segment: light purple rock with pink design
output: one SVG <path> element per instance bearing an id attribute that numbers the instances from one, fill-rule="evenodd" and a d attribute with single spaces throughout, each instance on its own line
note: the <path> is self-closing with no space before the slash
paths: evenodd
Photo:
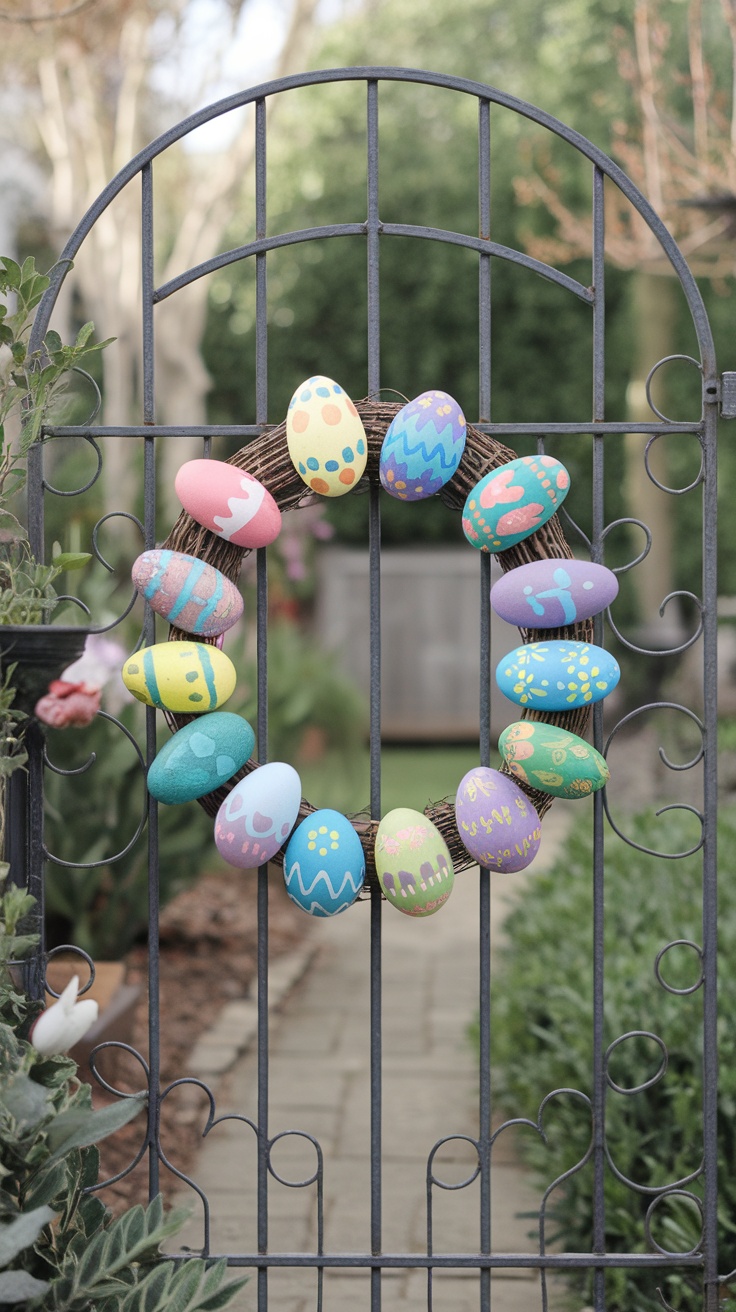
<path id="1" fill-rule="evenodd" d="M 261 766 L 241 780 L 231 791 L 220 807 L 215 822 L 215 842 L 219 852 L 228 863 L 239 868 L 251 869 L 261 866 L 271 859 L 287 841 L 296 822 L 301 802 L 301 783 L 298 773 L 288 763 L 272 762 Z"/>

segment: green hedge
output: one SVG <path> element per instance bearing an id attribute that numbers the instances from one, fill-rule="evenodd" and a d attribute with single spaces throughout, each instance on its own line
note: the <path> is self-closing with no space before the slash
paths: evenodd
<path id="1" fill-rule="evenodd" d="M 624 1175 L 644 1188 L 677 1181 L 698 1168 L 702 1152 L 702 991 L 675 996 L 660 985 L 653 969 L 658 951 L 676 938 L 701 942 L 701 854 L 670 861 L 641 854 L 609 831 L 606 837 L 604 1047 L 629 1030 L 648 1030 L 661 1037 L 670 1056 L 666 1074 L 647 1089 L 628 1097 L 609 1089 L 606 1110 L 607 1139 L 613 1161 Z M 570 1087 L 590 1096 L 592 1088 L 592 898 L 593 842 L 587 824 L 572 830 L 552 871 L 530 879 L 506 921 L 507 938 L 497 960 L 493 986 L 491 1060 L 497 1098 L 507 1115 L 536 1119 L 540 1102 L 553 1090 Z M 720 1271 L 736 1267 L 736 1176 L 733 1171 L 736 1123 L 736 1031 L 730 1020 L 736 1009 L 736 885 L 730 875 L 730 854 L 736 849 L 736 815 L 721 808 L 718 823 L 721 858 L 719 1028 Z M 532 1128 L 518 1133 L 522 1157 L 543 1189 L 583 1159 L 591 1141 L 591 1113 L 583 1100 L 568 1093 L 551 1100 L 545 1112 L 546 1143 Z M 656 1286 L 679 1312 L 703 1308 L 698 1270 L 673 1273 L 620 1270 L 606 1274 L 609 1312 L 648 1312 L 660 1306 Z M 547 1236 L 569 1251 L 591 1251 L 593 1167 L 590 1161 L 554 1190 L 549 1198 Z M 643 1222 L 651 1198 L 623 1184 L 609 1168 L 605 1169 L 606 1244 L 609 1251 L 648 1251 Z M 627 834 L 643 846 L 674 851 L 692 848 L 700 824 L 691 813 L 672 811 L 661 817 L 635 817 L 627 822 Z M 668 1251 L 687 1251 L 699 1243 L 700 1223 L 696 1205 L 686 1200 L 659 1205 L 652 1224 L 654 1239 Z M 608 1070 L 615 1084 L 630 1089 L 652 1079 L 660 1065 L 661 1052 L 651 1039 L 628 1039 L 612 1053 Z M 697 982 L 700 966 L 694 951 L 678 946 L 664 956 L 660 971 L 671 987 L 686 988 Z M 581 1275 L 574 1290 L 585 1299 L 590 1297 L 590 1276 Z M 698 1180 L 684 1187 L 700 1198 L 703 1184 Z M 736 1299 L 725 1299 L 722 1307 L 736 1308 Z"/>

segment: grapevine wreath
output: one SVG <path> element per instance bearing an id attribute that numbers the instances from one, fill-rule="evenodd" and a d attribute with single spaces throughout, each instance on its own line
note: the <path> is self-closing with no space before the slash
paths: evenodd
<path id="1" fill-rule="evenodd" d="M 227 462 L 255 477 L 269 491 L 280 511 L 297 508 L 315 499 L 295 467 L 287 443 L 287 420 L 250 442 Z M 515 453 L 491 436 L 468 424 L 464 452 L 454 475 L 436 493 L 449 508 L 461 512 L 470 493 L 486 474 L 516 459 Z M 163 549 L 193 556 L 217 569 L 234 584 L 237 580 L 248 548 L 236 546 L 204 527 L 183 510 L 163 545 Z M 574 559 L 556 514 L 523 540 L 497 554 L 503 572 L 543 559 Z M 403 406 L 395 402 L 368 399 L 354 403 L 367 439 L 367 461 L 365 472 L 350 492 L 365 490 L 366 484 L 378 482 L 380 453 L 390 424 Z M 453 802 L 441 801 L 425 808 L 425 815 L 440 832 L 448 848 L 456 873 L 477 864 L 459 837 Z M 584 736 L 591 709 L 585 705 L 562 711 L 543 711 L 525 707 L 518 718 L 544 722 Z M 356 817 L 351 821 L 362 843 L 366 865 L 365 897 L 373 885 L 385 896 L 376 875 L 374 844 L 379 821 Z M 260 766 L 252 757 L 227 783 L 197 800 L 213 818 L 233 787 Z M 545 638 L 591 643 L 594 623 L 586 619 L 559 629 L 546 629 Z M 516 778 L 517 785 L 526 793 L 541 819 L 554 798 Z M 177 730 L 191 722 L 193 715 L 164 711 L 171 730 Z M 301 821 L 319 809 L 302 797 L 297 821 Z M 189 640 L 191 635 L 172 624 L 168 640 Z M 534 631 L 519 627 L 523 644 L 535 640 Z M 275 865 L 283 866 L 283 847 L 272 859 Z M 215 644 L 215 638 L 198 640 Z M 505 763 L 500 770 L 509 773 Z"/>

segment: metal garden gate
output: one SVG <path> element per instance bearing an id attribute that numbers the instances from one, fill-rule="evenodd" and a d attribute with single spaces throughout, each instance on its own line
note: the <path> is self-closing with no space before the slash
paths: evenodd
<path id="1" fill-rule="evenodd" d="M 590 1251 L 499 1254 L 492 1249 L 490 1222 L 492 1083 L 489 1056 L 490 942 L 489 923 L 490 873 L 480 871 L 477 945 L 481 1042 L 478 1086 L 477 1177 L 480 1191 L 477 1252 L 443 1253 L 431 1236 L 426 1252 L 386 1252 L 381 1222 L 382 1039 L 381 894 L 372 888 L 370 919 L 371 1057 L 370 1120 L 371 1150 L 371 1252 L 332 1253 L 327 1245 L 306 1256 L 268 1250 L 269 1131 L 268 1126 L 268 933 L 267 870 L 259 871 L 258 1109 L 242 1109 L 254 1118 L 258 1142 L 258 1251 L 228 1254 L 232 1264 L 258 1271 L 250 1298 L 264 1312 L 269 1303 L 269 1270 L 290 1265 L 322 1272 L 347 1267 L 370 1271 L 372 1309 L 382 1306 L 382 1270 L 414 1267 L 428 1271 L 427 1307 L 432 1307 L 432 1271 L 456 1269 L 477 1272 L 479 1308 L 491 1308 L 491 1273 L 502 1268 L 536 1268 L 548 1273 L 582 1267 L 594 1273 L 594 1307 L 606 1308 L 606 1271 L 615 1268 L 691 1269 L 703 1274 L 703 1309 L 716 1312 L 722 1280 L 717 1250 L 716 847 L 716 427 L 719 414 L 736 415 L 734 375 L 718 376 L 708 320 L 695 281 L 672 238 L 632 182 L 591 142 L 541 111 L 491 87 L 455 77 L 386 67 L 321 71 L 275 81 L 225 99 L 183 121 L 135 157 L 104 190 L 67 243 L 55 281 L 38 309 L 33 343 L 42 341 L 66 272 L 65 260 L 74 258 L 103 211 L 126 186 L 141 187 L 143 232 L 141 332 L 142 409 L 140 426 L 116 430 L 96 424 L 53 428 L 55 439 L 84 438 L 104 452 L 105 441 L 114 435 L 141 440 L 145 454 L 143 537 L 146 549 L 155 546 L 154 470 L 163 443 L 182 434 L 192 442 L 192 454 L 209 454 L 211 438 L 225 434 L 246 443 L 276 421 L 267 408 L 267 276 L 270 252 L 287 245 L 340 236 L 365 244 L 368 289 L 366 394 L 377 396 L 381 387 L 379 276 L 383 244 L 398 236 L 431 243 L 452 243 L 478 255 L 479 393 L 475 424 L 482 432 L 511 441 L 532 436 L 542 451 L 546 437 L 563 434 L 590 445 L 592 464 L 590 555 L 600 562 L 608 532 L 603 509 L 604 453 L 612 459 L 616 477 L 622 439 L 629 432 L 646 435 L 648 446 L 674 432 L 694 436 L 702 451 L 701 470 L 687 491 L 702 496 L 703 521 L 707 523 L 696 631 L 682 645 L 702 647 L 702 712 L 684 710 L 703 738 L 693 765 L 703 762 L 702 799 L 693 809 L 702 822 L 702 941 L 687 945 L 699 964 L 697 983 L 679 992 L 701 992 L 703 1067 L 702 1165 L 692 1176 L 651 1190 L 650 1212 L 670 1195 L 681 1196 L 695 1180 L 702 1184 L 702 1240 L 693 1251 L 669 1253 L 650 1237 L 645 1251 L 624 1254 L 605 1251 L 606 1098 L 612 1086 L 607 1056 L 624 1037 L 605 1034 L 604 895 L 603 835 L 606 822 L 604 795 L 596 792 L 593 803 L 597 853 L 594 872 L 593 1063 L 591 1072 L 593 1203 Z M 604 407 L 605 359 L 605 193 L 617 187 L 658 240 L 679 282 L 691 314 L 700 353 L 695 365 L 702 378 L 702 411 L 690 422 L 672 422 L 653 407 L 650 423 L 607 418 Z M 167 428 L 156 423 L 154 356 L 157 304 L 231 262 L 253 260 L 256 271 L 257 371 L 255 423 L 223 429 L 209 425 Z M 491 363 L 492 269 L 495 261 L 509 261 L 551 281 L 590 309 L 593 385 L 589 418 L 571 423 L 493 423 Z M 351 222 L 287 233 L 270 233 L 267 220 L 266 109 L 270 98 L 311 86 L 363 83 L 367 118 L 367 211 Z M 156 164 L 166 151 L 202 124 L 247 105 L 255 114 L 256 237 L 246 245 L 223 253 L 160 287 L 154 280 L 154 189 Z M 379 104 L 385 85 L 396 82 L 425 85 L 477 101 L 478 235 L 429 228 L 416 224 L 382 222 L 379 193 Z M 492 239 L 491 175 L 493 114 L 503 110 L 554 135 L 589 161 L 592 180 L 592 271 L 589 285 Z M 370 486 L 370 613 L 365 620 L 371 651 L 371 806 L 374 819 L 381 814 L 380 631 L 380 522 L 378 485 Z M 43 744 L 34 738 L 26 816 L 15 814 L 13 859 L 25 862 L 30 890 L 43 897 L 45 850 L 43 836 Z M 158 962 L 155 948 L 150 959 L 150 1099 L 148 1145 L 151 1192 L 159 1189 L 159 1034 L 167 1019 L 158 1013 Z M 490 558 L 480 555 L 480 762 L 490 763 L 489 694 L 491 652 L 488 598 Z M 267 712 L 266 548 L 258 552 L 259 760 L 266 760 Z M 44 499 L 53 492 L 45 481 L 43 444 L 32 451 L 29 522 L 32 548 L 44 556 Z M 150 801 L 148 820 L 151 944 L 157 943 L 157 806 Z M 595 745 L 607 750 L 600 705 L 592 718 Z M 148 711 L 147 758 L 155 752 L 154 712 Z M 34 989 L 41 992 L 45 967 L 43 951 L 35 966 Z M 154 639 L 153 616 L 147 615 L 142 641 Z M 596 620 L 597 641 L 602 642 L 603 622 Z"/>

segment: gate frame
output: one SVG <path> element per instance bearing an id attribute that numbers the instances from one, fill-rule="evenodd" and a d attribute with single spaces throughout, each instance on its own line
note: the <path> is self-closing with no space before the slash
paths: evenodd
<path id="1" fill-rule="evenodd" d="M 605 438 L 630 432 L 654 437 L 681 431 L 698 437 L 703 451 L 703 518 L 710 530 L 703 547 L 702 629 L 704 647 L 703 976 L 704 1065 L 703 1076 L 704 1195 L 702 1247 L 695 1253 L 665 1260 L 660 1254 L 606 1254 L 604 1242 L 603 1175 L 605 1169 L 603 999 L 603 795 L 595 794 L 593 1103 L 595 1182 L 591 1254 L 492 1254 L 490 1231 L 490 1027 L 484 1023 L 490 1003 L 489 871 L 480 873 L 480 964 L 481 1034 L 478 1156 L 481 1240 L 477 1254 L 383 1254 L 381 1226 L 381 900 L 374 889 L 371 901 L 371 1254 L 268 1254 L 267 1179 L 269 1171 L 268 1104 L 267 874 L 258 874 L 259 944 L 258 1254 L 228 1254 L 230 1264 L 258 1268 L 258 1310 L 267 1309 L 267 1272 L 271 1266 L 316 1267 L 320 1273 L 331 1266 L 371 1269 L 371 1308 L 381 1308 L 381 1267 L 426 1267 L 430 1285 L 432 1269 L 470 1267 L 480 1271 L 480 1312 L 490 1309 L 490 1271 L 523 1265 L 551 1270 L 585 1266 L 595 1271 L 595 1309 L 605 1308 L 604 1270 L 620 1266 L 702 1266 L 705 1312 L 715 1312 L 718 1304 L 717 1240 L 716 853 L 716 429 L 721 388 L 706 310 L 691 271 L 665 225 L 625 173 L 594 144 L 544 111 L 484 83 L 419 70 L 374 66 L 324 70 L 277 79 L 225 98 L 184 119 L 140 152 L 114 178 L 88 210 L 65 246 L 35 320 L 29 349 L 40 348 L 68 268 L 97 219 L 127 184 L 140 174 L 142 193 L 142 424 L 138 426 L 46 426 L 44 436 L 99 438 L 124 436 L 144 439 L 144 548 L 154 547 L 155 440 L 174 436 L 252 438 L 267 427 L 266 265 L 269 250 L 310 240 L 346 235 L 365 239 L 367 247 L 368 395 L 380 391 L 379 251 L 384 237 L 409 236 L 463 246 L 479 256 L 479 416 L 475 426 L 496 437 L 567 433 L 590 434 L 593 444 L 593 561 L 603 558 L 603 460 Z M 699 346 L 703 404 L 699 423 L 605 421 L 604 414 L 604 180 L 616 185 L 656 236 L 685 294 Z M 253 425 L 160 426 L 154 420 L 154 306 L 190 283 L 231 263 L 252 257 L 256 264 L 256 419 Z M 552 280 L 592 306 L 593 411 L 589 422 L 545 424 L 491 423 L 490 335 L 492 259 L 508 260 Z M 268 237 L 266 219 L 266 103 L 271 96 L 301 88 L 349 81 L 365 83 L 367 95 L 367 217 L 363 222 L 329 225 Z M 475 97 L 478 104 L 479 236 L 380 221 L 378 199 L 379 87 L 390 82 L 422 84 Z M 153 161 L 202 124 L 249 104 L 255 106 L 256 240 L 211 258 L 157 288 L 153 282 Z M 587 158 L 593 166 L 592 287 L 586 289 L 562 272 L 491 240 L 490 159 L 490 106 L 505 108 L 552 132 Z M 378 488 L 370 486 L 371 659 L 371 816 L 380 819 L 380 520 Z M 43 907 L 43 747 L 32 734 L 27 803 L 14 792 L 15 852 L 26 843 L 27 885 Z M 155 1195 L 159 1181 L 158 959 L 156 951 L 150 953 L 150 1091 L 148 1138 L 150 1190 Z M 490 762 L 489 695 L 491 664 L 488 598 L 491 560 L 481 556 L 480 763 Z M 40 560 L 44 555 L 43 442 L 29 452 L 29 546 Z M 258 551 L 259 744 L 267 743 L 266 674 L 266 552 Z M 149 799 L 150 931 L 156 945 L 158 924 L 156 803 Z M 30 975 L 33 995 L 42 996 L 46 960 L 42 943 Z M 155 712 L 147 711 L 147 764 L 155 753 Z M 733 414 L 734 375 L 724 375 L 725 415 Z M 604 751 L 601 705 L 594 708 L 594 744 Z M 144 642 L 153 640 L 151 612 L 144 623 Z"/>

